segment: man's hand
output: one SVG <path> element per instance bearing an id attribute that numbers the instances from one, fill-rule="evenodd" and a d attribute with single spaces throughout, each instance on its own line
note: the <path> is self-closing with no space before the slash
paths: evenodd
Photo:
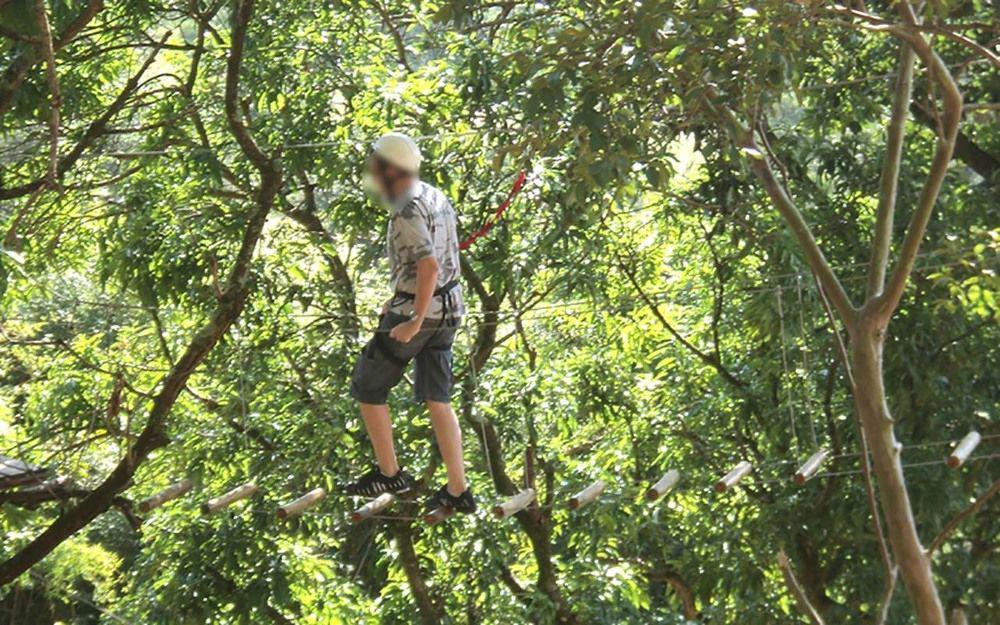
<path id="1" fill-rule="evenodd" d="M 397 341 L 403 343 L 407 343 L 421 330 L 422 322 L 420 319 L 414 319 L 392 327 L 390 331 L 389 336 Z"/>

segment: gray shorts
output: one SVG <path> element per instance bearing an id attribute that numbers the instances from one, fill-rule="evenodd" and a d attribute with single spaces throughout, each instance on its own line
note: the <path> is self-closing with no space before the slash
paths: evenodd
<path id="1" fill-rule="evenodd" d="M 452 379 L 452 347 L 459 319 L 431 319 L 425 320 L 420 331 L 407 343 L 399 342 L 389 336 L 388 331 L 393 327 L 409 320 L 408 317 L 390 312 L 381 318 L 378 329 L 358 358 L 351 381 L 350 396 L 363 403 L 378 405 L 386 404 L 389 391 L 399 383 L 410 361 L 415 359 L 414 397 L 419 401 L 450 402 Z"/>

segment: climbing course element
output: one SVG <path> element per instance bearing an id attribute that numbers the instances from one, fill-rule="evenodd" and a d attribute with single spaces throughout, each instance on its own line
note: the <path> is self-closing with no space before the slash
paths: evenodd
<path id="1" fill-rule="evenodd" d="M 424 522 L 432 526 L 442 522 L 453 516 L 455 513 L 454 509 L 446 507 L 441 507 L 430 511 L 423 515 Z"/>
<path id="2" fill-rule="evenodd" d="M 193 481 L 189 479 L 184 479 L 170 485 L 166 488 L 158 493 L 140 502 L 137 507 L 140 513 L 148 513 L 157 508 L 174 499 L 181 497 L 192 489 L 194 485 Z"/>
<path id="3" fill-rule="evenodd" d="M 356 510 L 352 512 L 351 517 L 352 523 L 358 523 L 375 515 L 387 508 L 394 502 L 395 496 L 391 493 L 384 493 Z"/>
<path id="4" fill-rule="evenodd" d="M 528 507 L 535 499 L 536 494 L 534 489 L 528 488 L 515 495 L 503 503 L 496 505 L 493 509 L 494 516 L 500 519 L 507 518 Z"/>
<path id="5" fill-rule="evenodd" d="M 491 219 L 489 219 L 477 230 L 460 243 L 460 250 L 467 250 L 478 239 L 486 235 L 499 220 L 523 186 L 526 179 L 526 172 L 521 170 L 506 198 L 497 209 Z"/>
<path id="6" fill-rule="evenodd" d="M 953 469 L 961 467 L 969 457 L 981 441 L 981 435 L 977 432 L 973 430 L 966 434 L 956 446 L 946 460 L 946 465 Z"/>
<path id="7" fill-rule="evenodd" d="M 829 456 L 829 450 L 821 449 L 809 457 L 799 468 L 793 476 L 793 481 L 800 486 L 804 484 L 815 475 Z"/>
<path id="8" fill-rule="evenodd" d="M 572 510 L 576 510 L 591 503 L 599 497 L 605 488 L 605 484 L 602 480 L 598 480 L 574 495 L 568 502 L 568 507 Z"/>
<path id="9" fill-rule="evenodd" d="M 210 515 L 220 510 L 228 507 L 238 501 L 251 497 L 257 492 L 258 488 L 253 482 L 249 482 L 233 489 L 217 498 L 211 499 L 201 505 L 201 513 L 204 515 Z"/>
<path id="10" fill-rule="evenodd" d="M 277 511 L 278 518 L 285 519 L 295 516 L 315 505 L 326 497 L 327 494 L 324 488 L 317 488 L 310 491 L 304 495 L 290 502 L 279 507 Z"/>
<path id="11" fill-rule="evenodd" d="M 648 501 L 655 501 L 661 497 L 671 489 L 678 483 L 680 476 L 679 471 L 672 469 L 666 472 L 663 476 L 646 491 L 645 496 Z"/>
<path id="12" fill-rule="evenodd" d="M 742 461 L 715 484 L 715 488 L 716 492 L 722 493 L 729 490 L 752 470 L 752 465 L 747 461 Z"/>
<path id="13" fill-rule="evenodd" d="M 31 483 L 37 483 L 46 477 L 49 473 L 48 469 L 4 456 L 0 456 L 0 488 L 9 488 Z"/>

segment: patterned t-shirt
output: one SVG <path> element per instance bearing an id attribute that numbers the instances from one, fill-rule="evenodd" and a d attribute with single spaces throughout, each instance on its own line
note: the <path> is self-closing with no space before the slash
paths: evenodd
<path id="1" fill-rule="evenodd" d="M 438 262 L 437 288 L 441 287 L 460 277 L 459 247 L 455 214 L 452 205 L 440 190 L 421 181 L 416 181 L 407 194 L 396 202 L 390 215 L 387 236 L 387 253 L 391 270 L 390 283 L 395 292 L 415 293 L 417 273 L 416 261 L 434 254 Z M 448 317 L 458 317 L 464 312 L 460 285 L 452 289 L 448 296 Z M 414 313 L 414 300 L 394 296 L 389 308 L 394 313 L 409 316 Z M 427 317 L 441 319 L 443 307 L 442 297 L 433 297 L 428 309 Z"/>

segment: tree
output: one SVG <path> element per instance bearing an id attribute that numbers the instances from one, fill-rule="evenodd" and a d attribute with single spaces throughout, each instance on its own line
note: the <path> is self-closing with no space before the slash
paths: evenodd
<path id="1" fill-rule="evenodd" d="M 548 622 L 911 622 L 962 607 L 973 621 L 990 618 L 997 594 L 994 441 L 999 240 L 992 163 L 1000 138 L 990 112 L 994 30 L 986 7 L 926 7 L 919 17 L 896 5 L 860 9 L 765 2 L 747 8 L 721 3 L 445 3 L 406 7 L 367 1 L 317 5 L 265 2 L 50 4 L 13 0 L 0 7 L 3 70 L 0 205 L 6 241 L 0 260 L 0 453 L 51 467 L 63 480 L 38 490 L 0 493 L 3 572 L 15 579 L 0 590 L 2 616 L 83 622 L 99 609 L 136 622 Z M 426 528 L 417 501 L 401 501 L 378 519 L 351 527 L 339 484 L 371 459 L 346 383 L 384 287 L 379 263 L 384 216 L 355 185 L 372 138 L 392 127 L 417 135 L 427 158 L 423 176 L 454 198 L 466 234 L 488 217 L 523 167 L 529 184 L 494 230 L 462 257 L 469 315 L 454 356 L 473 487 L 486 506 L 531 485 L 538 502 L 507 522 L 463 518 Z M 419 408 L 394 395 L 402 457 L 429 488 L 439 464 Z M 983 433 L 982 450 L 958 473 L 942 468 L 943 445 L 973 428 Z M 196 503 L 253 479 L 259 494 L 213 517 L 201 518 Z M 276 522 L 275 507 L 319 485 L 332 494 L 300 519 Z M 133 503 L 186 476 L 196 484 L 190 493 L 144 516 Z M 789 481 L 790 470 L 821 446 L 831 453 L 819 476 L 800 488 Z M 745 458 L 755 468 L 731 493 L 713 494 L 713 481 Z M 653 505 L 640 495 L 670 467 L 682 474 L 677 489 Z M 608 484 L 602 498 L 579 511 L 567 510 L 566 498 L 598 478 Z M 949 71 L 966 97 L 959 127 Z M 909 598 L 894 592 L 897 566 Z"/>

